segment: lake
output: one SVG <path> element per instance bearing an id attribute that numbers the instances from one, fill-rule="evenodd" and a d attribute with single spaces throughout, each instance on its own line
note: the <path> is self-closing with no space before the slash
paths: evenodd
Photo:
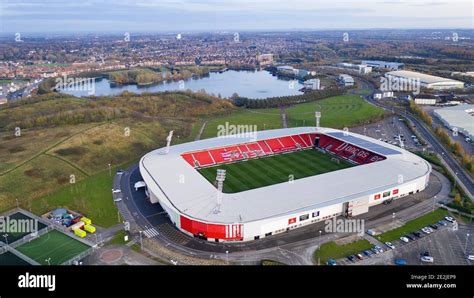
<path id="1" fill-rule="evenodd" d="M 303 94 L 300 90 L 303 86 L 300 82 L 284 80 L 278 78 L 269 72 L 264 70 L 256 71 L 236 71 L 230 70 L 220 73 L 212 73 L 207 77 L 189 79 L 181 82 L 177 81 L 165 82 L 146 86 L 130 85 L 122 85 L 110 84 L 109 79 L 98 79 L 95 83 L 95 91 L 93 95 L 99 96 L 116 95 L 124 91 L 134 92 L 135 93 L 185 90 L 198 91 L 203 89 L 209 94 L 220 95 L 224 98 L 229 98 L 235 93 L 244 97 L 261 99 L 271 97 L 295 95 Z M 81 90 L 68 90 L 61 91 L 75 96 L 90 96 L 91 91 Z"/>

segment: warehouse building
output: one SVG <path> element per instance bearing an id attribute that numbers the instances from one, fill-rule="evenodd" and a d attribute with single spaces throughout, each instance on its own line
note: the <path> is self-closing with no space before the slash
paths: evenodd
<path id="1" fill-rule="evenodd" d="M 412 71 L 392 71 L 385 74 L 385 77 L 389 79 L 397 79 L 400 81 L 419 81 L 421 87 L 429 89 L 440 90 L 462 88 L 464 88 L 464 83 L 460 81 L 450 79 L 421 73 Z"/>
<path id="2" fill-rule="evenodd" d="M 434 110 L 434 115 L 439 118 L 442 123 L 447 127 L 452 130 L 456 130 L 463 135 L 468 138 L 474 141 L 474 104 L 462 104 L 458 105 Z"/>

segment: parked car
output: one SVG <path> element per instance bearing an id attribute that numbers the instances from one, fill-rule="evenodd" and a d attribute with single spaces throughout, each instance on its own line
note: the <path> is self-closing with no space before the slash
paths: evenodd
<path id="1" fill-rule="evenodd" d="M 347 257 L 348 260 L 352 262 L 355 260 L 355 259 L 354 255 L 351 255 Z"/>
<path id="2" fill-rule="evenodd" d="M 114 198 L 113 200 L 114 202 L 118 202 L 122 201 L 122 198 Z"/>
<path id="3" fill-rule="evenodd" d="M 395 249 L 395 246 L 390 242 L 385 242 L 385 245 L 391 249 Z"/>
<path id="4" fill-rule="evenodd" d="M 363 258 L 362 254 L 358 253 L 357 255 L 356 253 L 356 257 L 360 260 L 363 260 Z"/>
<path id="5" fill-rule="evenodd" d="M 435 224 L 432 224 L 428 226 L 435 230 L 439 229 L 437 228 L 439 227 Z"/>
<path id="6" fill-rule="evenodd" d="M 424 227 L 431 233 L 433 233 L 435 231 L 430 227 Z"/>
<path id="7" fill-rule="evenodd" d="M 429 234 L 432 232 L 430 230 L 425 227 L 421 229 L 425 234 Z"/>
<path id="8" fill-rule="evenodd" d="M 467 258 L 469 260 L 474 261 L 474 255 L 468 255 Z"/>
<path id="9" fill-rule="evenodd" d="M 374 253 L 370 252 L 372 251 L 367 250 L 363 251 L 363 254 L 368 257 L 369 257 Z"/>
<path id="10" fill-rule="evenodd" d="M 385 252 L 384 251 L 380 246 L 376 245 L 375 244 L 374 249 L 375 249 L 381 253 Z"/>
<path id="11" fill-rule="evenodd" d="M 327 265 L 333 266 L 337 265 L 336 261 L 334 259 L 330 258 L 329 260 L 328 258 Z"/>
<path id="12" fill-rule="evenodd" d="M 112 189 L 112 193 L 116 194 L 117 193 L 121 193 L 121 189 Z"/>
<path id="13" fill-rule="evenodd" d="M 408 241 L 410 240 L 406 237 L 402 236 L 401 238 L 400 236 L 400 240 L 406 243 L 410 242 Z"/>
<path id="14" fill-rule="evenodd" d="M 422 236 L 422 234 L 420 232 L 416 231 L 411 234 L 414 234 L 417 238 L 421 238 Z"/>
<path id="15" fill-rule="evenodd" d="M 371 251 L 375 254 L 379 254 L 380 252 L 376 249 L 375 248 L 371 248 Z"/>
<path id="16" fill-rule="evenodd" d="M 422 262 L 427 262 L 432 263 L 434 262 L 434 258 L 430 256 L 423 256 L 420 258 Z"/>
<path id="17" fill-rule="evenodd" d="M 439 224 L 443 226 L 447 226 L 447 222 L 443 220 L 439 220 L 441 221 L 438 221 L 438 225 Z"/>
<path id="18" fill-rule="evenodd" d="M 120 175 L 124 173 L 125 171 L 123 169 L 119 169 L 116 171 L 117 172 L 115 173 Z"/>
<path id="19" fill-rule="evenodd" d="M 408 238 L 408 239 L 413 241 L 414 239 L 415 241 L 414 237 L 413 237 L 408 234 L 407 233 L 404 237 Z"/>
<path id="20" fill-rule="evenodd" d="M 402 266 L 407 264 L 406 260 L 404 259 L 398 258 L 400 259 L 395 259 L 394 264 L 395 262 L 395 266 L 396 265 Z"/>
<path id="21" fill-rule="evenodd" d="M 456 220 L 451 217 L 447 216 L 443 218 L 445 219 L 445 220 L 452 223 Z"/>
<path id="22" fill-rule="evenodd" d="M 367 234 L 373 236 L 375 236 L 377 234 L 374 230 L 370 229 L 368 231 L 367 229 Z"/>

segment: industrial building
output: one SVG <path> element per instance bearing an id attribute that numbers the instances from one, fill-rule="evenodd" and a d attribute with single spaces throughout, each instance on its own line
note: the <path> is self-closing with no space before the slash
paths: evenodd
<path id="1" fill-rule="evenodd" d="M 452 130 L 455 130 L 474 141 L 474 104 L 461 104 L 459 105 L 453 106 L 434 110 L 434 115 L 447 127 Z"/>
<path id="2" fill-rule="evenodd" d="M 368 212 L 369 207 L 380 204 L 385 201 L 398 199 L 423 190 L 428 184 L 431 167 L 425 160 L 401 148 L 362 135 L 328 128 L 314 127 L 300 127 L 296 128 L 260 131 L 257 136 L 240 136 L 208 139 L 176 145 L 155 150 L 142 157 L 139 163 L 140 172 L 148 188 L 151 203 L 160 203 L 172 222 L 180 231 L 190 236 L 214 242 L 241 241 L 251 241 L 284 232 L 341 215 L 349 217 Z M 294 180 L 290 183 L 281 183 L 234 193 L 226 193 L 218 192 L 216 186 L 199 173 L 200 168 L 245 161 L 250 159 L 289 153 L 297 150 L 318 150 L 330 156 L 337 156 L 355 165 L 347 168 Z"/>
<path id="3" fill-rule="evenodd" d="M 464 83 L 460 81 L 450 79 L 421 73 L 412 71 L 392 71 L 386 73 L 385 76 L 390 79 L 397 79 L 401 81 L 409 81 L 413 82 L 415 81 L 419 81 L 421 87 L 429 89 L 442 90 L 447 89 L 464 88 Z"/>
<path id="4" fill-rule="evenodd" d="M 355 70 L 359 73 L 362 74 L 367 74 L 372 72 L 372 67 L 369 66 L 364 64 L 359 64 L 343 63 L 339 63 L 338 66 L 341 67 L 348 69 Z"/>
<path id="5" fill-rule="evenodd" d="M 319 90 L 320 88 L 320 80 L 316 78 L 308 80 L 307 79 L 304 83 L 304 89 L 309 90 Z"/>
<path id="6" fill-rule="evenodd" d="M 364 64 L 373 68 L 380 69 L 399 70 L 403 68 L 405 64 L 396 62 L 391 62 L 375 60 L 364 60 L 360 63 L 363 64 Z"/>
<path id="7" fill-rule="evenodd" d="M 425 94 L 418 94 L 414 99 L 415 104 L 420 105 L 434 105 L 438 103 L 439 101 L 440 100 L 433 95 Z"/>
<path id="8" fill-rule="evenodd" d="M 352 76 L 345 74 L 340 74 L 338 77 L 338 81 L 345 87 L 352 86 L 356 83 L 355 82 Z"/>

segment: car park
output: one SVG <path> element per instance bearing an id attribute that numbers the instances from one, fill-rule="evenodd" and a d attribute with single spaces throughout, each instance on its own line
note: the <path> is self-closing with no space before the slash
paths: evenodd
<path id="1" fill-rule="evenodd" d="M 395 246 L 390 242 L 385 242 L 385 245 L 391 249 L 395 249 Z"/>
<path id="2" fill-rule="evenodd" d="M 406 237 L 402 236 L 401 238 L 400 236 L 400 240 L 406 243 L 410 242 L 408 241 L 410 240 Z"/>

